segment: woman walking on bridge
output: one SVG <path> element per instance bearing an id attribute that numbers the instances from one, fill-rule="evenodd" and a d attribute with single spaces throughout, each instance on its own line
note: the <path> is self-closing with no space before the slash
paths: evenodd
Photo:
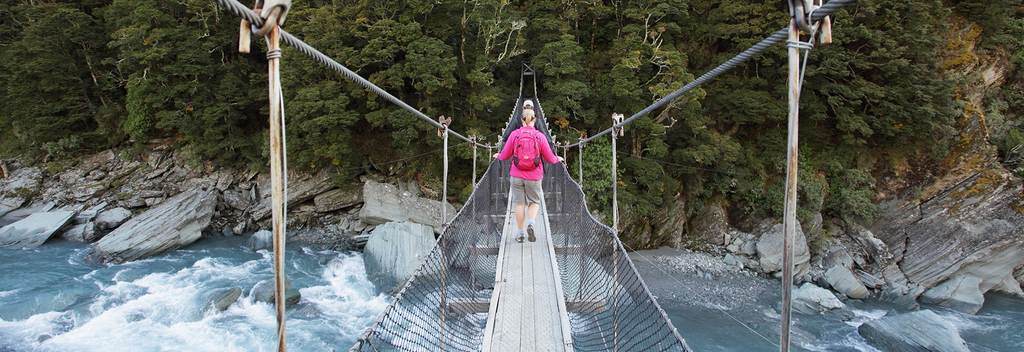
<path id="1" fill-rule="evenodd" d="M 528 234 L 530 242 L 535 242 L 536 238 L 534 230 L 535 221 L 539 211 L 539 204 L 543 193 L 541 183 L 543 176 L 543 164 L 540 157 L 552 164 L 562 162 L 562 158 L 553 153 L 545 135 L 534 128 L 536 120 L 535 114 L 532 108 L 532 101 L 528 100 L 524 103 L 524 110 L 522 114 L 522 127 L 512 132 L 507 139 L 501 152 L 493 155 L 495 159 L 503 160 L 514 159 L 510 169 L 512 196 L 518 228 L 517 242 L 522 243 L 524 239 L 524 232 Z M 528 211 L 529 217 L 524 230 L 524 216 Z"/>

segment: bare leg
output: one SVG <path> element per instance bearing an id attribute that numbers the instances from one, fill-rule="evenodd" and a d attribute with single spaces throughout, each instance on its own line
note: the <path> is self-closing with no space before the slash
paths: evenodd
<path id="1" fill-rule="evenodd" d="M 522 231 L 525 229 L 524 222 L 525 224 L 524 215 L 524 204 L 520 204 L 515 206 L 515 214 L 518 227 L 519 230 Z M 534 212 L 534 216 L 536 215 Z"/>
<path id="2" fill-rule="evenodd" d="M 535 221 L 539 212 L 539 205 L 538 203 L 534 203 L 529 205 L 528 214 L 529 212 L 529 219 Z"/>

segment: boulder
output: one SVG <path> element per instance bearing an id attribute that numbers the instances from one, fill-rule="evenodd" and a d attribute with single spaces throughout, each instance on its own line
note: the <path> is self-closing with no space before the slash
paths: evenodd
<path id="1" fill-rule="evenodd" d="M 368 279 L 375 284 L 376 288 L 382 292 L 391 292 L 401 287 L 422 263 L 435 244 L 435 237 L 429 226 L 408 222 L 388 222 L 376 227 L 371 234 L 364 248 L 364 264 Z"/>
<path id="2" fill-rule="evenodd" d="M 251 235 L 248 241 L 248 245 L 253 251 L 257 251 L 263 249 L 272 249 L 274 245 L 273 240 L 273 232 L 266 230 L 259 230 Z"/>
<path id="3" fill-rule="evenodd" d="M 287 196 L 286 205 L 290 207 L 313 198 L 318 195 L 335 187 L 332 182 L 332 178 L 333 172 L 328 169 L 323 169 L 314 174 L 299 173 L 293 171 L 288 173 L 287 188 Z M 259 194 L 258 203 L 253 208 L 251 212 L 251 217 L 253 221 L 258 221 L 270 217 L 272 211 L 271 207 L 273 200 L 271 178 L 269 174 L 260 174 L 258 178 L 258 184 Z"/>
<path id="4" fill-rule="evenodd" d="M 780 223 L 773 226 L 761 235 L 756 246 L 759 257 L 760 266 L 764 273 L 774 273 L 782 271 L 784 230 L 783 224 Z M 799 223 L 795 225 L 795 243 L 792 244 L 794 256 L 793 261 L 794 265 L 794 269 L 793 273 L 794 277 L 801 277 L 810 272 L 810 267 L 809 263 L 810 259 L 809 249 Z"/>
<path id="5" fill-rule="evenodd" d="M 95 240 L 100 237 L 100 232 L 96 230 L 96 224 L 92 222 L 87 222 L 87 223 L 75 225 L 62 233 L 61 237 L 68 241 L 88 243 Z"/>
<path id="6" fill-rule="evenodd" d="M 962 339 L 953 325 L 929 310 L 918 311 L 897 315 L 892 313 L 880 319 L 864 323 L 858 329 L 859 334 L 873 345 L 884 351 L 895 352 L 918 352 L 922 351 L 945 352 L 969 352 L 966 342 Z"/>
<path id="7" fill-rule="evenodd" d="M 190 244 L 201 237 L 201 233 L 209 224 L 214 212 L 218 196 L 215 190 L 204 190 L 200 188 L 193 188 L 169 199 L 161 204 L 133 218 L 91 246 L 86 256 L 90 261 L 102 263 L 122 263 L 164 253 Z"/>
<path id="8" fill-rule="evenodd" d="M 94 220 L 99 230 L 106 231 L 116 228 L 125 222 L 129 218 L 133 215 L 130 210 L 119 207 L 117 208 L 111 209 L 101 212 Z"/>
<path id="9" fill-rule="evenodd" d="M 805 283 L 792 292 L 792 309 L 803 314 L 817 314 L 832 310 L 845 308 L 845 305 L 828 290 L 817 286 L 811 283 Z"/>
<path id="10" fill-rule="evenodd" d="M 879 301 L 886 301 L 894 303 L 908 310 L 914 310 L 920 308 L 917 299 L 924 293 L 924 288 L 918 285 L 907 286 L 897 285 L 896 286 L 879 292 L 878 297 Z"/>
<path id="11" fill-rule="evenodd" d="M 444 203 L 446 219 L 442 221 L 440 208 L 441 202 L 409 195 L 403 196 L 399 194 L 398 188 L 390 184 L 368 180 L 364 185 L 363 191 L 364 203 L 360 211 L 360 217 L 363 222 L 369 225 L 376 225 L 388 222 L 410 222 L 425 225 L 433 228 L 433 232 L 439 234 L 443 229 L 442 223 L 454 218 L 456 212 L 454 206 L 446 202 Z"/>
<path id="12" fill-rule="evenodd" d="M 879 288 L 885 285 L 885 281 L 872 274 L 865 271 L 859 269 L 855 269 L 854 273 L 861 283 L 866 287 L 870 289 L 874 289 Z"/>
<path id="13" fill-rule="evenodd" d="M 827 268 L 838 266 L 842 266 L 848 268 L 853 268 L 853 257 L 844 249 L 836 249 L 838 250 L 831 251 L 827 253 L 823 256 L 822 265 Z"/>
<path id="14" fill-rule="evenodd" d="M 241 288 L 235 287 L 231 288 L 225 288 L 214 291 L 211 295 L 211 305 L 219 311 L 224 311 L 239 298 L 242 292 Z"/>
<path id="15" fill-rule="evenodd" d="M 231 190 L 223 192 L 222 198 L 225 204 L 234 209 L 239 210 L 245 210 L 251 205 L 251 201 L 248 199 L 244 193 Z"/>
<path id="16" fill-rule="evenodd" d="M 703 213 L 691 219 L 690 231 L 687 237 L 702 243 L 706 243 L 719 246 L 727 244 L 726 235 L 729 229 L 727 212 L 722 204 L 716 202 L 706 206 Z"/>
<path id="17" fill-rule="evenodd" d="M 921 303 L 938 305 L 947 307 L 970 314 L 975 314 L 982 306 L 984 302 L 984 297 L 982 292 L 979 287 L 984 280 L 980 278 L 972 276 L 957 276 L 946 281 L 924 292 L 919 299 Z"/>
<path id="18" fill-rule="evenodd" d="M 15 170 L 10 173 L 8 178 L 0 179 L 0 217 L 11 211 L 19 208 L 35 195 L 39 192 L 42 182 L 42 169 L 34 167 L 28 167 Z"/>
<path id="19" fill-rule="evenodd" d="M 103 202 L 78 213 L 74 219 L 74 224 L 84 224 L 90 222 L 107 206 L 107 202 Z"/>
<path id="20" fill-rule="evenodd" d="M 316 212 L 321 213 L 329 212 L 349 207 L 363 202 L 362 195 L 362 190 L 344 191 L 337 189 L 333 189 L 316 196 L 314 199 L 315 209 Z"/>
<path id="21" fill-rule="evenodd" d="M 841 265 L 835 266 L 827 270 L 824 274 L 826 281 L 837 291 L 855 299 L 861 299 L 867 297 L 870 293 L 867 289 L 849 269 Z"/>
<path id="22" fill-rule="evenodd" d="M 72 211 L 59 211 L 36 213 L 14 223 L 0 228 L 0 248 L 34 248 L 42 244 L 56 232 L 66 225 L 70 223 L 74 215 Z"/>
<path id="23" fill-rule="evenodd" d="M 251 295 L 255 302 L 271 303 L 271 304 L 275 303 L 276 288 L 274 279 L 262 281 L 255 285 L 252 291 Z M 284 281 L 286 307 L 288 304 L 290 291 L 295 291 L 294 293 L 298 294 L 298 291 L 292 289 L 289 275 L 285 275 L 285 283 Z M 295 302 L 299 301 L 295 298 Z"/>

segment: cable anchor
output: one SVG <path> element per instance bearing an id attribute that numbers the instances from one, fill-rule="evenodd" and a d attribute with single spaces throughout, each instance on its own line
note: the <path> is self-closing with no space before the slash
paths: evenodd
<path id="1" fill-rule="evenodd" d="M 240 25 L 239 32 L 239 52 L 244 53 L 249 53 L 251 44 L 251 35 L 254 33 L 260 36 L 264 36 L 268 35 L 273 27 L 283 25 L 291 5 L 291 0 L 257 0 L 252 11 L 263 18 L 263 22 L 262 27 L 255 27 L 247 20 L 243 18 Z M 270 10 L 264 11 L 266 9 Z"/>

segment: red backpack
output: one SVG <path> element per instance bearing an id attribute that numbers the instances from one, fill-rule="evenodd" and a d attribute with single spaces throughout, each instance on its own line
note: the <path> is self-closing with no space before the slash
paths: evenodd
<path id="1" fill-rule="evenodd" d="M 540 153 L 540 144 L 539 131 L 532 129 L 520 129 L 516 141 L 515 149 L 513 155 L 513 165 L 521 171 L 531 171 L 539 167 L 541 162 Z"/>

